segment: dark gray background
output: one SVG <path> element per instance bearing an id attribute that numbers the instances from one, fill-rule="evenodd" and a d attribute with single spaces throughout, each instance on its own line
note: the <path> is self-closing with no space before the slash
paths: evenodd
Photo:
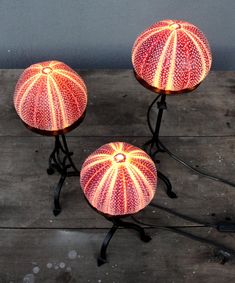
<path id="1" fill-rule="evenodd" d="M 131 49 L 134 41 L 138 34 L 151 24 L 165 18 L 184 19 L 198 26 L 208 38 L 213 54 L 213 69 L 222 70 L 235 70 L 235 59 L 234 55 L 235 45 L 235 0 L 104 0 L 0 0 L 0 68 L 24 68 L 33 63 L 44 60 L 55 59 L 63 61 L 72 67 L 85 68 L 122 68 L 131 67 Z"/>

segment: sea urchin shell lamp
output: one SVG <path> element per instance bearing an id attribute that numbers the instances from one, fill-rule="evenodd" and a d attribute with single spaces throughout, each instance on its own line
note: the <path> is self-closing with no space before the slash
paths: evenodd
<path id="1" fill-rule="evenodd" d="M 73 153 L 69 151 L 65 137 L 65 133 L 69 132 L 80 124 L 84 118 L 87 101 L 87 90 L 84 82 L 79 75 L 64 63 L 57 61 L 47 61 L 32 65 L 24 70 L 17 83 L 14 95 L 14 104 L 16 111 L 26 127 L 35 132 L 44 135 L 55 136 L 55 145 L 49 159 L 49 166 L 47 170 L 48 174 L 53 174 L 56 170 L 61 176 L 59 182 L 54 191 L 54 215 L 58 215 L 61 210 L 59 199 L 61 189 L 66 177 L 79 175 L 80 173 L 73 162 L 71 157 Z"/>
<path id="2" fill-rule="evenodd" d="M 143 209 L 150 203 L 154 196 L 156 190 L 157 180 L 157 173 L 155 165 L 151 158 L 142 150 L 130 144 L 121 142 L 113 142 L 102 146 L 90 155 L 88 157 L 82 165 L 80 181 L 84 194 L 89 204 L 97 211 L 102 214 L 105 218 L 113 223 L 112 227 L 105 238 L 103 242 L 98 260 L 98 266 L 106 262 L 106 249 L 113 235 L 119 227 L 124 227 L 134 229 L 138 231 L 142 241 L 147 242 L 151 240 L 142 227 L 133 223 L 121 220 L 122 217 L 131 215 Z"/>
<path id="3" fill-rule="evenodd" d="M 148 118 L 148 124 L 152 133 L 152 138 L 144 146 L 150 146 L 149 154 L 153 159 L 158 152 L 165 152 L 166 148 L 159 139 L 159 134 L 163 112 L 167 108 L 166 103 L 166 95 L 178 94 L 192 91 L 198 86 L 207 75 L 210 69 L 212 60 L 210 48 L 207 39 L 197 27 L 190 23 L 180 20 L 163 20 L 152 25 L 137 37 L 132 50 L 132 62 L 136 79 L 146 88 L 154 92 L 159 94 L 153 101 L 149 107 L 147 116 Z M 172 191 L 172 187 L 168 178 L 158 171 L 159 178 L 163 180 L 167 187 L 168 197 L 175 198 L 176 194 Z M 150 119 L 150 111 L 156 102 L 157 102 L 158 114 L 156 121 L 155 129 L 151 126 Z M 156 101 L 160 98 L 160 102 Z"/>

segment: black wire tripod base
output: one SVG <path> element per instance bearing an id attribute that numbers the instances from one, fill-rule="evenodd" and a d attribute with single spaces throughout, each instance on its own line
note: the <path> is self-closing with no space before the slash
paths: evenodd
<path id="1" fill-rule="evenodd" d="M 111 228 L 104 239 L 104 240 L 101 247 L 100 253 L 97 259 L 97 263 L 99 267 L 100 266 L 107 262 L 107 257 L 106 252 L 109 244 L 113 236 L 119 227 L 127 228 L 136 230 L 139 234 L 140 238 L 142 241 L 147 243 L 147 242 L 151 241 L 151 237 L 145 232 L 144 228 L 137 224 L 130 222 L 124 221 L 119 218 L 115 217 L 107 217 L 105 218 L 113 223 L 113 224 Z"/>
<path id="2" fill-rule="evenodd" d="M 66 135 L 63 134 L 55 136 L 55 143 L 54 148 L 49 158 L 49 166 L 46 172 L 50 175 L 55 174 L 53 173 L 58 172 L 60 174 L 60 178 L 58 184 L 55 186 L 54 191 L 54 207 L 53 212 L 56 217 L 61 211 L 60 200 L 60 195 L 63 184 L 66 178 L 66 177 L 75 176 L 79 176 L 80 172 L 76 167 L 71 157 L 74 153 L 69 151 L 65 136 Z"/>
<path id="3" fill-rule="evenodd" d="M 166 100 L 166 94 L 159 94 L 153 101 L 148 108 L 147 117 L 148 126 L 152 134 L 152 138 L 143 145 L 143 147 L 146 151 L 151 157 L 155 163 L 159 163 L 161 161 L 155 159 L 157 153 L 161 152 L 166 153 L 172 158 L 184 166 L 196 173 L 204 177 L 211 179 L 211 180 L 223 183 L 235 188 L 235 183 L 220 177 L 215 176 L 207 173 L 202 170 L 197 169 L 173 153 L 159 140 L 159 134 L 163 112 L 163 111 L 167 109 Z M 174 198 L 178 196 L 172 191 L 172 187 L 170 182 L 168 178 L 158 171 L 158 176 L 165 184 L 167 188 L 167 193 L 169 197 Z M 235 232 L 235 223 L 218 223 L 216 227 L 218 231 L 223 232 Z M 150 119 L 150 113 L 155 103 L 157 103 L 158 111 L 157 119 L 155 129 L 152 127 Z M 159 102 L 156 101 L 160 98 Z"/>
<path id="4" fill-rule="evenodd" d="M 149 107 L 148 111 L 147 116 L 148 125 L 153 135 L 152 138 L 143 145 L 144 150 L 148 153 L 155 163 L 160 163 L 160 161 L 159 160 L 155 160 L 157 153 L 161 152 L 165 152 L 163 144 L 160 142 L 159 137 L 160 128 L 162 119 L 163 111 L 167 109 L 166 101 L 166 95 L 164 94 L 160 94 L 151 104 Z M 169 179 L 162 173 L 158 170 L 158 177 L 163 181 L 166 186 L 167 190 L 167 195 L 171 198 L 177 198 L 177 194 L 173 191 L 171 183 Z M 154 132 L 153 130 L 150 121 L 150 112 L 153 106 L 161 96 L 161 100 L 157 103 L 158 110 L 158 114 L 156 124 Z"/>

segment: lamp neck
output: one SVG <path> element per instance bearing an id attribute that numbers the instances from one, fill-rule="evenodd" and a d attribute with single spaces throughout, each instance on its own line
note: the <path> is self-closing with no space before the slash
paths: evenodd
<path id="1" fill-rule="evenodd" d="M 154 137 L 153 135 L 154 140 L 157 140 L 158 139 L 160 130 L 161 124 L 163 113 L 163 111 L 167 109 L 166 99 L 166 95 L 165 94 L 161 94 L 161 98 L 159 102 L 157 102 L 158 112 L 158 114 L 155 128 Z"/>

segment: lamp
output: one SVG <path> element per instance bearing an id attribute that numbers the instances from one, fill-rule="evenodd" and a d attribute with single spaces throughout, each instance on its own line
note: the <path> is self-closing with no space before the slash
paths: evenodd
<path id="1" fill-rule="evenodd" d="M 201 31 L 197 27 L 190 23 L 180 20 L 163 20 L 152 25 L 137 37 L 132 50 L 132 62 L 136 79 L 146 88 L 154 92 L 159 94 L 153 101 L 149 107 L 147 114 L 148 122 L 152 134 L 152 138 L 144 146 L 150 146 L 149 153 L 153 159 L 158 152 L 166 152 L 168 151 L 164 145 L 159 139 L 159 133 L 162 119 L 163 111 L 167 109 L 166 100 L 166 95 L 178 94 L 188 92 L 195 90 L 209 72 L 212 60 L 210 48 L 207 40 Z M 178 196 L 172 191 L 172 185 L 167 177 L 158 171 L 159 178 L 163 180 L 167 188 L 167 193 L 169 197 L 174 198 Z M 157 102 L 158 112 L 155 128 L 153 129 L 150 122 L 150 111 Z M 159 102 L 156 101 L 160 98 Z"/>
<path id="2" fill-rule="evenodd" d="M 58 61 L 47 61 L 31 65 L 23 71 L 16 85 L 14 96 L 14 105 L 17 113 L 26 127 L 35 132 L 44 135 L 55 136 L 55 143 L 54 148 L 49 158 L 49 166 L 47 170 L 48 175 L 53 174 L 56 170 L 60 175 L 60 180 L 54 190 L 54 215 L 58 215 L 61 210 L 59 199 L 61 189 L 66 177 L 79 175 L 79 171 L 76 167 L 71 157 L 73 153 L 69 151 L 66 140 L 65 133 L 69 132 L 80 124 L 84 118 L 87 101 L 87 90 L 84 82 L 80 76 L 67 65 Z"/>
<path id="3" fill-rule="evenodd" d="M 88 202 L 96 211 L 102 214 L 105 218 L 114 224 L 104 239 L 98 259 L 98 266 L 106 262 L 106 252 L 109 242 L 119 226 L 134 229 L 139 232 L 142 241 L 147 242 L 151 240 L 142 227 L 133 223 L 124 221 L 120 218 L 136 213 L 144 208 L 150 203 L 154 196 L 157 183 L 157 173 L 155 165 L 151 158 L 142 150 L 130 144 L 122 142 L 114 142 L 103 145 L 90 155 L 85 161 L 82 166 L 80 179 L 81 187 Z"/>

